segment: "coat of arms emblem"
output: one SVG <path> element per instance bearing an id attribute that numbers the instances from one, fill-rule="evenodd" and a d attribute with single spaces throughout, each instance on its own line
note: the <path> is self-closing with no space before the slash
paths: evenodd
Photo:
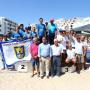
<path id="1" fill-rule="evenodd" d="M 24 46 L 16 46 L 15 48 L 14 46 L 15 53 L 18 59 L 20 59 L 24 58 L 25 54 Z"/>

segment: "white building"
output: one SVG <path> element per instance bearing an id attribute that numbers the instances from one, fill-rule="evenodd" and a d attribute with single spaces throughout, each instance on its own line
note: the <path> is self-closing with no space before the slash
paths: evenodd
<path id="1" fill-rule="evenodd" d="M 0 17 L 0 34 L 6 35 L 8 32 L 13 31 L 15 30 L 18 25 L 17 23 L 9 19 L 4 17 Z"/>
<path id="2" fill-rule="evenodd" d="M 55 22 L 57 25 L 59 29 L 65 30 L 69 30 L 73 29 L 84 26 L 90 24 L 90 17 L 83 18 L 75 17 L 77 18 L 66 19 L 62 18 L 57 20 L 55 20 Z"/>

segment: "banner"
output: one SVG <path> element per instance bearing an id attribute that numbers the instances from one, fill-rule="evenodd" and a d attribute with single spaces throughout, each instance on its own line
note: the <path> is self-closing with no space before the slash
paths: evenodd
<path id="1" fill-rule="evenodd" d="M 6 63 L 7 65 L 11 65 L 19 61 L 30 61 L 31 57 L 30 52 L 30 41 L 25 41 L 27 42 L 22 41 L 24 42 L 16 42 L 2 43 L 2 45 L 3 55 Z"/>

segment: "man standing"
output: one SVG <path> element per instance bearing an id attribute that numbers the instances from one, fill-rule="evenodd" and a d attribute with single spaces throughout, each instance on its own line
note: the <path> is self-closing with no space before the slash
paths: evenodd
<path id="1" fill-rule="evenodd" d="M 54 39 L 54 45 L 51 46 L 51 52 L 53 57 L 52 66 L 53 71 L 52 69 L 51 74 L 53 77 L 55 75 L 60 76 L 60 72 L 61 60 L 61 56 L 63 51 L 62 47 L 58 44 L 58 40 L 56 39 Z"/>
<path id="2" fill-rule="evenodd" d="M 39 20 L 40 24 L 37 25 L 37 32 L 40 40 L 40 44 L 42 41 L 42 37 L 44 37 L 46 32 L 46 29 L 44 24 L 43 23 L 43 18 L 40 18 Z"/>
<path id="3" fill-rule="evenodd" d="M 54 19 L 51 19 L 50 22 L 49 26 L 48 24 L 48 29 L 49 41 L 50 44 L 53 44 L 53 40 L 54 40 L 57 29 L 56 23 L 55 25 L 54 23 Z"/>
<path id="4" fill-rule="evenodd" d="M 30 51 L 32 59 L 31 58 L 32 66 L 32 76 L 30 77 L 33 77 L 34 76 L 35 64 L 37 68 L 37 76 L 39 76 L 39 64 L 38 51 L 38 42 L 37 38 L 33 38 L 33 44 L 31 44 L 30 49 Z"/>
<path id="5" fill-rule="evenodd" d="M 46 38 L 44 36 L 42 39 L 42 42 L 39 46 L 38 52 L 38 56 L 40 61 L 40 75 L 42 80 L 44 76 L 44 68 L 46 68 L 46 77 L 49 78 L 49 74 L 50 66 L 51 54 L 50 50 L 51 52 L 50 47 L 50 43 L 49 45 L 46 41 Z"/>
<path id="6" fill-rule="evenodd" d="M 84 67 L 83 63 L 84 63 L 83 53 L 84 51 L 83 46 L 80 39 L 80 36 L 77 36 L 77 42 L 75 42 L 75 50 L 77 62 L 77 73 L 80 74 L 81 68 L 82 67 L 83 68 Z"/>
<path id="7" fill-rule="evenodd" d="M 82 69 L 86 69 L 87 68 L 86 65 L 86 53 L 87 47 L 88 45 L 86 40 L 85 42 L 85 36 L 83 34 L 81 37 L 81 42 L 83 46 L 84 51 L 83 52 L 84 64 L 83 62 L 84 68 Z"/>

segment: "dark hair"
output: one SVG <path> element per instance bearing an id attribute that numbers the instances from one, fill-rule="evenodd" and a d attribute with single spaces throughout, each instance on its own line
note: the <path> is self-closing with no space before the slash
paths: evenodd
<path id="1" fill-rule="evenodd" d="M 28 30 L 31 30 L 31 26 L 28 26 Z"/>
<path id="2" fill-rule="evenodd" d="M 23 24 L 20 24 L 20 26 L 23 26 Z"/>
<path id="3" fill-rule="evenodd" d="M 48 22 L 45 22 L 46 26 L 48 25 Z"/>
<path id="4" fill-rule="evenodd" d="M 43 18 L 39 18 L 39 20 L 42 19 L 43 21 Z"/>

